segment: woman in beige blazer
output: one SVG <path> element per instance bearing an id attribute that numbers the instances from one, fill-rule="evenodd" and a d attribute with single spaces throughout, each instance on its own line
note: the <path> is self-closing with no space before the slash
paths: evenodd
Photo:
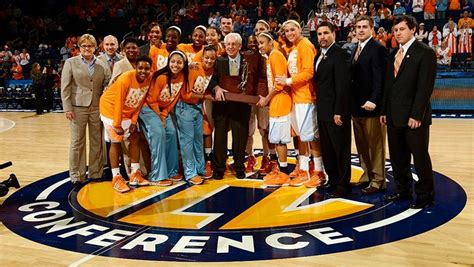
<path id="1" fill-rule="evenodd" d="M 96 40 L 91 34 L 84 34 L 79 38 L 78 43 L 80 50 L 80 55 L 67 59 L 64 64 L 61 77 L 61 93 L 63 108 L 66 114 L 66 118 L 70 120 L 71 132 L 71 139 L 69 157 L 69 170 L 71 181 L 74 183 L 84 182 L 86 178 L 86 129 L 88 126 L 90 143 L 89 150 L 88 179 L 98 179 L 102 177 L 103 168 L 102 151 L 102 139 L 101 124 L 99 112 L 99 100 L 105 86 L 108 82 L 111 74 L 109 66 L 106 66 L 102 61 L 97 59 L 94 55 L 97 44 Z"/>

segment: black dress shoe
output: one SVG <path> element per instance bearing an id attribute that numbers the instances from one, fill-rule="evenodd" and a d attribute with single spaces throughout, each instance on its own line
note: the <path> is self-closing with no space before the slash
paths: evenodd
<path id="1" fill-rule="evenodd" d="M 18 180 L 15 174 L 10 174 L 9 178 L 1 183 L 2 184 L 6 186 L 8 188 L 13 187 L 17 189 L 20 188 L 20 185 Z"/>
<path id="2" fill-rule="evenodd" d="M 397 193 L 390 195 L 386 195 L 382 198 L 386 201 L 404 200 L 412 200 L 413 198 L 411 194 L 407 193 Z"/>
<path id="3" fill-rule="evenodd" d="M 9 189 L 6 185 L 2 184 L 0 184 L 0 197 L 2 197 L 8 194 L 9 190 Z"/>
<path id="4" fill-rule="evenodd" d="M 434 202 L 433 198 L 422 199 L 418 199 L 418 197 L 410 206 L 411 209 L 420 209 L 427 208 L 433 206 Z"/>
<path id="5" fill-rule="evenodd" d="M 214 171 L 213 174 L 213 179 L 218 180 L 222 180 L 224 175 L 224 173 L 222 172 Z"/>
<path id="6" fill-rule="evenodd" d="M 244 171 L 237 171 L 236 173 L 236 177 L 239 179 L 243 179 L 246 178 L 246 175 Z"/>
<path id="7" fill-rule="evenodd" d="M 362 194 L 372 194 L 385 191 L 385 189 L 373 187 L 374 186 L 368 186 L 364 188 L 361 191 Z"/>

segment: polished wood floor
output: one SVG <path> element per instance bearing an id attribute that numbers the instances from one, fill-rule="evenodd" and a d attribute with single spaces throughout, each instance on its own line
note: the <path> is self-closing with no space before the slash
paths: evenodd
<path id="1" fill-rule="evenodd" d="M 474 197 L 474 146 L 474 121 L 463 119 L 435 119 L 431 131 L 430 148 L 434 169 L 459 183 L 467 193 L 468 199 L 465 209 L 455 218 L 446 224 L 423 234 L 396 242 L 360 250 L 320 256 L 255 262 L 245 262 L 246 266 L 409 266 L 474 266 L 474 207 L 472 198 Z M 48 176 L 67 170 L 69 134 L 68 122 L 62 113 L 56 113 L 37 116 L 32 113 L 2 112 L 0 116 L 0 163 L 12 160 L 13 166 L 0 171 L 0 180 L 5 179 L 11 173 L 15 173 L 23 186 Z M 63 266 L 67 265 L 96 266 L 112 265 L 117 266 L 128 266 L 134 264 L 145 266 L 156 266 L 157 262 L 137 261 L 104 257 L 96 257 L 86 258 L 86 255 L 53 248 L 30 241 L 14 234 L 0 223 L 0 266 Z M 213 266 L 217 265 L 240 266 L 243 263 L 197 263 L 166 263 L 166 266 Z M 259 135 L 255 140 L 258 148 Z M 0 199 L 1 204 L 7 196 Z M 10 194 L 16 190 L 12 188 Z"/>

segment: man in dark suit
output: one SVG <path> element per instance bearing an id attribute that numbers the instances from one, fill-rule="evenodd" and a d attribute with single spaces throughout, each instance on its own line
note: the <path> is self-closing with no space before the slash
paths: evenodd
<path id="1" fill-rule="evenodd" d="M 352 65 L 351 101 L 355 142 L 358 152 L 361 165 L 364 172 L 359 182 L 369 182 L 367 186 L 361 190 L 363 194 L 369 194 L 378 192 L 385 189 L 385 146 L 386 132 L 385 127 L 381 124 L 379 119 L 383 94 L 383 84 L 385 77 L 385 71 L 387 59 L 386 49 L 382 45 L 372 38 L 372 33 L 374 25 L 372 17 L 365 15 L 357 16 L 355 23 L 356 36 L 359 41 L 357 47 L 352 54 L 351 59 Z"/>
<path id="2" fill-rule="evenodd" d="M 430 99 L 434 86 L 436 75 L 436 56 L 434 50 L 421 42 L 417 42 L 414 36 L 417 24 L 413 16 L 403 15 L 394 20 L 394 30 L 395 37 L 400 47 L 389 56 L 382 109 L 381 123 L 387 124 L 388 142 L 394 177 L 397 189 L 395 194 L 385 196 L 386 200 L 412 199 L 412 174 L 410 168 L 411 155 L 413 155 L 415 169 L 419 180 L 415 184 L 416 200 L 411 204 L 411 208 L 424 208 L 433 204 L 434 198 L 434 187 L 431 161 L 428 150 L 429 144 L 429 128 L 431 124 L 431 106 Z"/>
<path id="3" fill-rule="evenodd" d="M 330 188 L 333 190 L 329 197 L 343 197 L 349 195 L 351 191 L 350 185 L 351 171 L 350 157 L 351 143 L 351 130 L 349 93 L 350 81 L 350 67 L 349 56 L 344 49 L 335 44 L 335 26 L 328 22 L 322 22 L 317 28 L 318 41 L 321 47 L 321 51 L 315 58 L 315 71 L 314 78 L 316 86 L 317 112 L 322 154 L 324 167 L 328 175 Z"/>
<path id="4" fill-rule="evenodd" d="M 258 81 L 259 66 L 256 64 L 251 64 L 239 53 L 242 46 L 242 39 L 240 35 L 236 33 L 229 33 L 224 39 L 226 55 L 217 59 L 213 75 L 209 84 L 208 88 L 215 93 L 216 102 L 214 102 L 212 114 L 214 121 L 215 130 L 214 137 L 214 172 L 213 177 L 216 179 L 222 179 L 226 168 L 227 150 L 227 134 L 229 127 L 232 131 L 232 149 L 235 169 L 237 178 L 241 179 L 245 177 L 245 168 L 244 164 L 245 156 L 245 151 L 248 135 L 251 108 L 249 104 L 245 103 L 230 101 L 225 102 L 224 92 L 230 91 L 236 93 L 240 93 L 244 94 L 250 87 L 256 88 Z"/>

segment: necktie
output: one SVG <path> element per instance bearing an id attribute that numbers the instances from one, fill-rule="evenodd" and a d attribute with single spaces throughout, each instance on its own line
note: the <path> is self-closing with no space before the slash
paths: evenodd
<path id="1" fill-rule="evenodd" d="M 318 68 L 320 63 L 325 56 L 325 53 L 323 52 L 321 52 L 321 54 L 317 61 L 315 68 L 315 72 Z"/>
<path id="2" fill-rule="evenodd" d="M 398 73 L 400 66 L 403 60 L 404 54 L 403 47 L 400 47 L 400 48 L 395 56 L 394 67 L 394 77 L 396 77 Z"/>
<path id="3" fill-rule="evenodd" d="M 359 44 L 354 57 L 354 62 L 357 62 L 358 58 L 360 55 L 362 50 L 362 46 Z"/>
<path id="4" fill-rule="evenodd" d="M 111 62 L 110 67 L 111 71 L 113 71 L 115 61 L 114 58 L 111 58 Z"/>
<path id="5" fill-rule="evenodd" d="M 238 74 L 237 65 L 235 60 L 231 60 L 230 65 L 230 75 L 233 76 L 237 76 Z"/>

